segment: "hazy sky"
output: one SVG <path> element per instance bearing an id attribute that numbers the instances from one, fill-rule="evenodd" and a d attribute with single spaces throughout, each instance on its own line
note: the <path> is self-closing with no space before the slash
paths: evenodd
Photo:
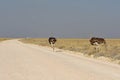
<path id="1" fill-rule="evenodd" d="M 94 36 L 110 38 L 120 38 L 120 0 L 0 0 L 0 37 L 49 37 L 51 34 L 57 37 L 62 37 L 81 38 L 89 38 L 90 36 Z"/>

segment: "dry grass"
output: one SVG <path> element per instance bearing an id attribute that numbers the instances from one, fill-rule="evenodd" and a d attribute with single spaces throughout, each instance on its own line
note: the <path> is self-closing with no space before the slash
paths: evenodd
<path id="1" fill-rule="evenodd" d="M 47 39 L 43 38 L 34 38 L 30 39 L 31 38 L 27 39 L 21 39 L 20 41 L 24 42 L 25 43 L 29 43 L 38 45 L 45 46 L 49 46 L 48 41 Z"/>
<path id="2" fill-rule="evenodd" d="M 88 47 L 90 46 L 90 45 L 87 39 L 58 39 L 56 43 L 56 47 L 60 49 L 62 49 L 74 51 L 79 51 L 84 50 Z M 22 42 L 35 44 L 45 46 L 50 46 L 47 39 L 43 38 L 42 39 L 38 38 L 40 39 L 36 38 L 37 39 L 33 38 L 35 39 L 23 39 L 21 40 Z"/>
<path id="3" fill-rule="evenodd" d="M 91 46 L 88 39 L 58 39 L 57 44 L 56 42 L 56 47 L 60 49 L 63 49 L 73 51 L 80 52 L 86 55 L 91 56 L 91 55 L 95 57 L 95 58 L 104 56 L 105 57 L 109 58 L 113 60 L 120 60 L 120 39 L 106 39 L 107 45 L 106 49 L 105 46 L 101 45 L 99 48 L 100 50 L 98 51 L 94 49 L 94 46 Z M 22 42 L 35 44 L 45 46 L 51 46 L 48 44 L 48 40 L 46 39 L 22 39 Z"/>
<path id="4" fill-rule="evenodd" d="M 8 38 L 0 38 L 0 42 L 3 41 L 8 40 Z"/>

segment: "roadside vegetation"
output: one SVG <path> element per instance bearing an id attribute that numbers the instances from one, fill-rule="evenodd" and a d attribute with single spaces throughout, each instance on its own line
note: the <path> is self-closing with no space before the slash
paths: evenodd
<path id="1" fill-rule="evenodd" d="M 106 39 L 107 45 L 107 47 L 106 47 L 103 45 L 99 46 L 99 50 L 96 50 L 94 46 L 91 46 L 88 39 L 57 39 L 56 46 L 57 48 L 67 50 L 78 52 L 80 52 L 87 56 L 90 56 L 95 58 L 99 58 L 104 57 L 110 59 L 111 61 L 115 61 L 120 64 L 120 39 Z M 34 39 L 36 38 L 32 39 L 22 39 L 21 41 L 26 43 L 30 43 L 43 46 L 50 46 L 47 39 L 43 38 L 44 39 L 38 38 Z"/>
<path id="2" fill-rule="evenodd" d="M 9 40 L 9 38 L 0 38 L 0 43 L 2 41 Z"/>

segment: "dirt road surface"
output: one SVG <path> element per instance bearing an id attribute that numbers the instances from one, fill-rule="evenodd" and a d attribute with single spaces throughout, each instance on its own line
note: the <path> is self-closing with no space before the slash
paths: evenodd
<path id="1" fill-rule="evenodd" d="M 17 40 L 7 40 L 9 41 L 0 42 L 0 80 L 120 80 L 120 66 L 116 64 L 109 63 L 100 61 L 82 56 L 81 56 L 70 54 L 69 53 L 62 50 L 56 50 L 54 53 L 51 48 L 43 47 L 30 44 L 26 44 L 22 43 Z"/>

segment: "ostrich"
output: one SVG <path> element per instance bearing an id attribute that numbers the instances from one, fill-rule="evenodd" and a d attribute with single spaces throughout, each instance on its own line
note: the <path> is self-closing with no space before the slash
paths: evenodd
<path id="1" fill-rule="evenodd" d="M 91 45 L 95 45 L 96 46 L 102 44 L 106 44 L 106 42 L 104 38 L 102 38 L 92 37 L 90 40 Z"/>
<path id="2" fill-rule="evenodd" d="M 95 50 L 96 49 L 98 48 L 99 50 L 100 45 L 104 45 L 106 49 L 106 42 L 104 38 L 93 37 L 89 40 L 91 45 L 95 46 Z"/>
<path id="3" fill-rule="evenodd" d="M 49 40 L 49 43 L 53 49 L 54 52 L 54 50 L 55 44 L 57 40 L 55 37 L 49 37 L 48 42 Z"/>

